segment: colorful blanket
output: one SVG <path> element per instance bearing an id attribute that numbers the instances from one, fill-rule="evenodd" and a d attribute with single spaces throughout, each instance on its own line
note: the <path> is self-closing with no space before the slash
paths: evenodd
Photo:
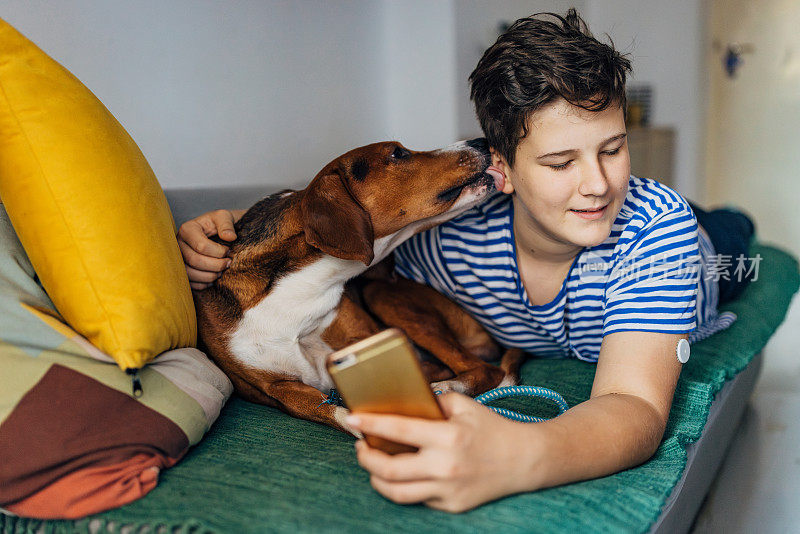
<path id="1" fill-rule="evenodd" d="M 111 359 L 63 323 L 39 282 L 0 204 L 0 398 L 0 508 L 19 515 L 53 518 L 74 518 L 126 504 L 142 497 L 156 486 L 161 470 L 174 465 L 209 429 L 232 391 L 230 381 L 197 349 L 181 349 L 164 353 L 141 373 L 143 396 L 133 398 L 131 380 Z"/>

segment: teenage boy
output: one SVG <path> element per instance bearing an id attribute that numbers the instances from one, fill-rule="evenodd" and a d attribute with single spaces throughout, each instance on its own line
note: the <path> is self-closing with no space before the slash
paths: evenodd
<path id="1" fill-rule="evenodd" d="M 391 456 L 357 441 L 358 462 L 371 473 L 372 487 L 396 503 L 422 503 L 443 510 L 462 511 L 506 495 L 607 475 L 640 464 L 652 456 L 662 439 L 681 366 L 675 350 L 701 323 L 710 333 L 723 327 L 716 309 L 721 287 L 703 271 L 716 249 L 708 234 L 699 228 L 691 206 L 674 191 L 652 180 L 631 177 L 625 125 L 625 79 L 631 63 L 611 47 L 594 39 L 573 8 L 563 17 L 551 14 L 520 19 L 489 48 L 470 77 L 472 99 L 491 150 L 499 191 L 483 204 L 404 243 L 395 254 L 398 273 L 438 289 L 473 314 L 502 345 L 522 348 L 535 357 L 574 357 L 597 364 L 590 398 L 550 421 L 536 424 L 512 422 L 455 391 L 438 397 L 448 420 L 437 422 L 387 415 L 351 415 L 347 423 L 363 432 L 419 447 L 416 453 Z M 181 244 L 194 285 L 214 280 L 222 260 L 198 259 L 195 245 L 208 234 L 232 230 L 233 213 L 222 211 L 190 221 Z M 701 214 L 714 223 L 724 216 L 742 229 L 726 238 L 744 253 L 753 227 L 745 217 L 732 212 Z M 741 286 L 724 288 L 733 297 Z"/>

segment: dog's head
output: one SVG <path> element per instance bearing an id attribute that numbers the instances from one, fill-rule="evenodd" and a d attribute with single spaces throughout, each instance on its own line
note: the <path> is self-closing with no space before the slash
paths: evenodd
<path id="1" fill-rule="evenodd" d="M 477 204 L 491 191 L 493 180 L 486 172 L 491 160 L 485 139 L 475 139 L 430 152 L 414 152 L 395 142 L 376 143 L 353 150 L 337 158 L 322 169 L 303 193 L 301 206 L 306 242 L 327 254 L 341 258 L 360 261 L 369 265 L 380 259 L 413 234 L 432 227 L 457 215 Z"/>

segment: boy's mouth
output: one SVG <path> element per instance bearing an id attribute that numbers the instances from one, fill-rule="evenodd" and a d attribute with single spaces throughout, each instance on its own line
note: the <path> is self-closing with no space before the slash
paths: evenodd
<path id="1" fill-rule="evenodd" d="M 608 204 L 597 208 L 581 209 L 571 209 L 570 211 L 574 213 L 580 217 L 587 220 L 595 220 L 601 218 L 605 213 L 608 207 Z"/>

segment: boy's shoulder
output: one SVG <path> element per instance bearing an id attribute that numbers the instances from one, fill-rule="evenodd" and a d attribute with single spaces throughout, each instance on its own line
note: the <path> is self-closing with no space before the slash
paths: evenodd
<path id="1" fill-rule="evenodd" d="M 655 180 L 647 178 L 641 178 L 631 175 L 627 194 L 614 225 L 624 227 L 632 224 L 642 229 L 657 220 L 673 214 L 680 215 L 693 212 L 687 200 L 671 188 Z"/>
<path id="2" fill-rule="evenodd" d="M 611 233 L 605 241 L 591 250 L 600 250 L 619 258 L 625 257 L 630 251 L 638 246 L 658 246 L 666 249 L 680 243 L 697 239 L 697 222 L 690 204 L 679 194 L 667 186 L 652 179 L 630 176 L 627 196 L 613 225 Z"/>

